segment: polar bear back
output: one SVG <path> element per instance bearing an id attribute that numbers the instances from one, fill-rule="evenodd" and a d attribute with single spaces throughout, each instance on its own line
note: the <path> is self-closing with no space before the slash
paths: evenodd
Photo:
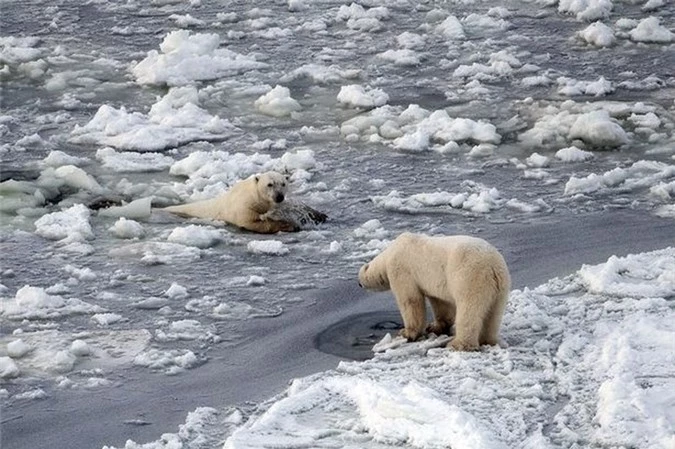
<path id="1" fill-rule="evenodd" d="M 419 288 L 429 297 L 441 298 L 457 296 L 460 292 L 455 291 L 459 288 L 465 288 L 475 285 L 481 285 L 484 290 L 487 286 L 496 295 L 510 290 L 510 279 L 506 263 L 497 249 L 485 240 L 465 235 L 445 236 L 428 236 L 417 234 L 403 233 L 386 249 L 387 273 L 391 273 L 404 272 L 413 279 Z"/>

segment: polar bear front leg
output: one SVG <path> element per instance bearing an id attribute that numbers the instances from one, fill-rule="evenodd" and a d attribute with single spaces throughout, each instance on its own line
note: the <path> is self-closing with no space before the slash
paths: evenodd
<path id="1" fill-rule="evenodd" d="M 259 216 L 258 220 L 252 222 L 247 224 L 246 229 L 256 232 L 266 234 L 271 234 L 283 231 L 286 232 L 296 232 L 300 229 L 294 224 L 286 221 L 266 219 L 265 214 Z"/>
<path id="2" fill-rule="evenodd" d="M 392 285 L 391 287 L 395 297 L 401 315 L 403 320 L 404 328 L 398 333 L 411 342 L 419 339 L 425 335 L 426 316 L 425 303 L 425 299 L 422 293 L 416 288 Z"/>

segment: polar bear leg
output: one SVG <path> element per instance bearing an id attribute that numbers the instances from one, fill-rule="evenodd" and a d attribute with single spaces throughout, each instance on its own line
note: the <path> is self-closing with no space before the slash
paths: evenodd
<path id="1" fill-rule="evenodd" d="M 258 220 L 250 222 L 246 224 L 245 229 L 256 232 L 264 234 L 272 234 L 283 231 L 286 232 L 294 232 L 298 230 L 296 226 L 290 222 L 273 220 L 263 219 Z"/>
<path id="2" fill-rule="evenodd" d="M 481 333 L 483 330 L 484 324 L 491 307 L 491 298 L 473 291 L 473 296 L 463 295 L 457 298 L 457 310 L 455 324 L 455 335 L 448 346 L 453 349 L 461 351 L 466 351 L 477 350 L 479 347 Z"/>
<path id="3" fill-rule="evenodd" d="M 415 286 L 403 285 L 404 283 L 399 281 L 391 285 L 391 289 L 395 297 L 401 315 L 403 320 L 404 328 L 400 331 L 400 335 L 404 337 L 409 341 L 415 341 L 424 335 L 426 320 L 425 298 L 421 292 Z"/>
<path id="4" fill-rule="evenodd" d="M 480 344 L 493 345 L 497 345 L 499 342 L 499 330 L 507 300 L 499 298 L 495 301 L 486 318 L 484 324 L 480 337 Z"/>
<path id="5" fill-rule="evenodd" d="M 428 325 L 426 329 L 428 333 L 433 333 L 437 335 L 450 335 L 455 318 L 455 314 L 456 312 L 454 303 L 448 301 L 444 301 L 436 298 L 428 298 L 434 314 L 434 322 Z"/>

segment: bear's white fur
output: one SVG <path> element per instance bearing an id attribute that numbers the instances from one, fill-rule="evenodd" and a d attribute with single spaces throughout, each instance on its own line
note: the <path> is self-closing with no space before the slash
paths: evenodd
<path id="1" fill-rule="evenodd" d="M 265 173 L 257 174 L 236 183 L 226 192 L 214 198 L 187 204 L 167 207 L 165 210 L 181 216 L 223 221 L 250 231 L 267 234 L 282 231 L 292 232 L 300 229 L 294 223 L 273 217 L 270 212 L 285 199 L 288 183 L 287 177 L 277 172 L 267 172 Z"/>
<path id="2" fill-rule="evenodd" d="M 428 332 L 449 334 L 454 323 L 455 335 L 447 346 L 456 350 L 475 350 L 484 344 L 493 345 L 498 344 L 498 334 L 511 285 L 509 270 L 499 251 L 483 239 L 467 236 L 428 236 L 406 232 L 397 237 L 388 247 L 370 262 L 361 267 L 359 274 L 359 284 L 366 289 L 380 291 L 392 290 L 405 325 L 400 334 L 410 341 L 415 341 Z M 429 300 L 434 313 L 434 322 L 425 328 L 426 322 L 425 298 Z"/>

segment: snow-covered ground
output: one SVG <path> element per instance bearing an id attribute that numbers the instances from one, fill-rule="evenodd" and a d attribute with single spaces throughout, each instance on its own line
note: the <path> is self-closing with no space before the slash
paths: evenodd
<path id="1" fill-rule="evenodd" d="M 594 217 L 595 227 L 578 235 L 578 247 L 616 248 L 625 232 L 625 256 L 633 246 L 658 251 L 618 258 L 534 288 L 549 277 L 518 276 L 503 328 L 505 346 L 470 354 L 449 353 L 436 341 L 404 346 L 395 340 L 379 345 L 390 348 L 366 362 L 343 362 L 335 369 L 298 380 L 283 394 L 281 386 L 292 376 L 280 371 L 274 384 L 280 396 L 252 408 L 237 403 L 207 404 L 190 414 L 180 431 L 146 447 L 201 447 L 315 447 L 462 447 L 673 447 L 673 294 L 675 212 L 675 8 L 671 0 L 505 0 L 397 1 L 287 0 L 261 5 L 232 0 L 6 1 L 0 18 L 0 79 L 3 91 L 0 115 L 0 365 L 3 441 L 19 448 L 31 448 L 31 435 L 65 433 L 54 422 L 34 424 L 30 419 L 84 393 L 109 395 L 122 402 L 134 394 L 120 392 L 138 378 L 146 385 L 177 383 L 198 397 L 209 395 L 190 382 L 202 372 L 229 363 L 225 354 L 249 346 L 257 328 L 301 310 L 314 320 L 322 306 L 316 298 L 328 285 L 353 282 L 358 268 L 403 230 L 438 234 L 463 233 L 489 237 L 518 272 L 544 266 L 555 231 L 526 256 L 509 239 L 512 228 Z M 250 235 L 217 223 L 181 220 L 157 209 L 163 206 L 213 197 L 249 174 L 275 169 L 290 174 L 293 198 L 329 214 L 328 223 L 296 234 Z M 81 441 L 118 445 L 121 431 L 97 430 L 96 414 L 82 424 L 92 431 L 69 435 L 62 447 L 76 447 Z M 128 433 L 140 443 L 174 430 L 171 425 L 131 416 Z M 633 222 L 659 237 L 642 235 L 617 217 L 616 210 L 632 212 Z M 304 375 L 327 367 L 313 355 L 300 363 Z M 586 261 L 570 256 L 552 275 L 567 274 Z M 150 412 L 159 391 L 150 387 L 137 395 Z M 189 410 L 168 406 L 161 417 L 183 420 Z M 257 379 L 236 379 L 250 392 Z"/>
<path id="2" fill-rule="evenodd" d="M 675 292 L 675 246 L 661 250 L 624 257 L 614 257 L 599 265 L 585 265 L 572 276 L 554 279 L 533 289 L 513 290 L 505 316 L 503 330 L 504 348 L 487 348 L 478 353 L 453 353 L 443 347 L 449 338 L 441 337 L 410 344 L 389 335 L 373 349 L 378 351 L 373 359 L 363 362 L 343 362 L 334 370 L 295 380 L 286 392 L 261 407 L 257 413 L 228 437 L 224 448 L 305 447 L 385 448 L 402 446 L 420 448 L 504 448 L 611 447 L 672 448 L 675 444 L 675 314 L 671 305 Z"/>

